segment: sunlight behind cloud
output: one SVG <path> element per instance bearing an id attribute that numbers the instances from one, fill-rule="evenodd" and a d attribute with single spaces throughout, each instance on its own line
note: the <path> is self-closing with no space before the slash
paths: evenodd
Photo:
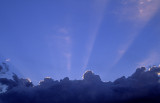
<path id="1" fill-rule="evenodd" d="M 89 30 L 90 30 L 90 34 L 89 35 L 90 37 L 88 42 L 86 46 L 87 52 L 84 60 L 84 64 L 82 68 L 82 70 L 86 69 L 87 66 L 89 61 L 90 55 L 91 57 L 92 50 L 94 46 L 95 41 L 98 34 L 98 31 L 99 29 L 104 16 L 105 10 L 107 4 L 107 0 L 99 0 L 101 1 L 96 0 L 93 4 L 94 9 L 93 10 L 91 14 L 93 16 L 91 16 L 93 20 L 94 20 L 92 25 Z"/>
<path id="2" fill-rule="evenodd" d="M 158 65 L 160 62 L 160 44 L 160 28 L 160 9 L 160 0 L 100 0 L 66 0 L 58 1 L 54 0 L 46 1 L 32 1 L 30 2 L 21 0 L 21 1 L 10 3 L 6 1 L 0 1 L 0 8 L 2 16 L 0 16 L 0 48 L 1 46 L 0 55 L 5 57 L 2 62 L 8 63 L 11 71 L 6 74 L 12 74 L 12 71 L 16 73 L 21 77 L 28 77 L 32 79 L 32 82 L 36 83 L 44 77 L 49 76 L 53 77 L 56 80 L 67 76 L 71 78 L 71 80 L 76 80 L 81 78 L 81 74 L 88 69 L 96 72 L 101 75 L 102 79 L 106 81 L 110 80 L 112 81 L 123 75 L 126 76 L 130 75 L 134 68 L 138 66 Z M 2 70 L 3 63 L 0 68 Z"/>
<path id="3" fill-rule="evenodd" d="M 157 64 L 160 59 L 158 58 L 160 58 L 158 53 L 156 52 L 151 52 L 149 56 L 142 61 L 137 64 L 140 66 L 149 66 L 155 64 Z"/>

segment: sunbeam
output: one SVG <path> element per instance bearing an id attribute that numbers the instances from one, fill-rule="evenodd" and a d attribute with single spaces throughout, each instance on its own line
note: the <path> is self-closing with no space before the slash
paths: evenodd
<path id="1" fill-rule="evenodd" d="M 87 66 L 92 52 L 96 39 L 97 35 L 98 35 L 98 31 L 101 25 L 104 15 L 106 6 L 107 6 L 108 1 L 106 0 L 102 0 L 100 1 L 95 1 L 93 4 L 93 8 L 94 8 L 92 12 L 94 12 L 90 15 L 92 15 L 91 17 L 93 20 L 93 24 L 92 22 L 91 26 L 89 30 L 90 30 L 89 37 L 89 39 L 86 45 L 86 55 L 84 60 L 84 64 L 82 68 L 83 72 L 85 70 Z"/>
<path id="2" fill-rule="evenodd" d="M 134 41 L 138 36 L 145 26 L 156 13 L 159 8 L 160 1 L 158 0 L 137 0 L 133 1 L 125 1 L 121 2 L 126 6 L 121 7 L 121 9 L 120 9 L 122 13 L 117 15 L 122 15 L 120 16 L 122 20 L 123 21 L 130 20 L 128 21 L 132 22 L 133 26 L 133 30 L 132 32 L 134 33 L 130 33 L 129 38 L 131 39 L 128 39 L 125 43 L 124 45 L 123 43 L 121 47 L 120 45 L 120 50 L 118 51 L 118 55 L 111 67 L 115 66 L 123 57 L 129 48 L 134 42 Z M 119 52 L 122 51 L 124 52 Z"/>

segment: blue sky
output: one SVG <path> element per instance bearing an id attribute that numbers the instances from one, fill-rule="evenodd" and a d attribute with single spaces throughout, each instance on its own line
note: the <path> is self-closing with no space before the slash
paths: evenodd
<path id="1" fill-rule="evenodd" d="M 160 1 L 158 0 L 82 0 L 33 0 L 35 1 L 29 0 L 0 0 L 0 59 L 3 61 L 7 60 L 7 61 L 11 66 L 11 70 L 17 73 L 23 77 L 30 78 L 33 82 L 37 82 L 47 76 L 49 76 L 55 79 L 61 79 L 67 76 L 71 79 L 80 79 L 86 70 L 90 70 L 100 75 L 103 81 L 113 80 L 123 75 L 127 76 L 131 74 L 137 67 L 144 66 L 148 67 L 154 65 L 159 65 L 160 61 L 160 28 Z"/>

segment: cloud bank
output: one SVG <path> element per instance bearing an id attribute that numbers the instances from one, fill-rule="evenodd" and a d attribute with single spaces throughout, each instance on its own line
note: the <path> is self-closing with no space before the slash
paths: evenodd
<path id="1" fill-rule="evenodd" d="M 58 81 L 51 78 L 47 77 L 42 81 L 40 81 L 39 85 L 34 86 L 30 80 L 26 79 L 20 78 L 15 74 L 13 74 L 12 79 L 2 78 L 0 78 L 0 88 L 1 92 L 4 87 L 6 87 L 6 88 L 5 92 L 0 93 L 0 103 L 118 103 L 160 103 L 159 96 L 160 98 L 160 76 L 159 78 L 160 67 L 154 67 L 156 66 L 152 67 L 148 70 L 147 71 L 145 67 L 138 68 L 131 76 L 127 77 L 124 76 L 115 80 L 114 82 L 102 82 L 100 76 L 95 74 L 91 71 L 86 71 L 83 76 L 83 80 L 71 80 L 67 77 Z M 0 66 L 1 67 L 0 72 L 4 69 L 6 69 L 2 66 Z"/>

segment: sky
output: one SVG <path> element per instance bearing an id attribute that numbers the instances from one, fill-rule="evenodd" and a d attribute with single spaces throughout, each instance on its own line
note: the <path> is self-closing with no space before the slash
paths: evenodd
<path id="1" fill-rule="evenodd" d="M 127 76 L 133 73 L 137 67 L 145 66 L 148 68 L 151 66 L 160 64 L 160 28 L 160 1 L 158 0 L 86 0 L 33 0 L 1 0 L 0 3 L 0 60 L 7 62 L 10 66 L 10 70 L 17 73 L 22 77 L 29 78 L 35 83 L 48 76 L 58 80 L 68 76 L 71 79 L 82 79 L 83 73 L 87 70 L 91 70 L 100 76 L 103 81 L 112 81 L 124 75 Z"/>

